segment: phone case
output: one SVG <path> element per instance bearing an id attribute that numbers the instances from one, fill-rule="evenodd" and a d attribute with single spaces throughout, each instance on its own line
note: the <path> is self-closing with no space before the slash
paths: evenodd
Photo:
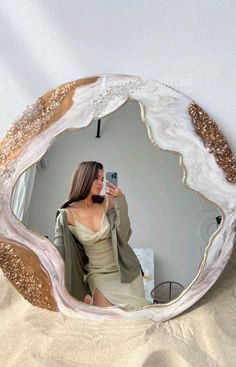
<path id="1" fill-rule="evenodd" d="M 118 186 L 118 173 L 116 172 L 106 172 L 106 181 L 108 181 L 115 185 L 116 186 Z M 109 187 L 109 184 L 108 185 Z"/>

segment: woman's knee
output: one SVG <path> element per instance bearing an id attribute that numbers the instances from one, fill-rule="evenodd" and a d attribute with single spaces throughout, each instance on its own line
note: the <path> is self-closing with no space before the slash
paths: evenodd
<path id="1" fill-rule="evenodd" d="M 88 304 L 92 304 L 93 303 L 93 299 L 90 295 L 86 295 L 84 298 L 84 303 Z"/>

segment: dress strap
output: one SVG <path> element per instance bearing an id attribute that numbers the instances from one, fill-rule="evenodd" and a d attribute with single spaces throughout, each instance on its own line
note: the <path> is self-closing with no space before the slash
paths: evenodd
<path id="1" fill-rule="evenodd" d="M 76 217 L 74 213 L 75 209 L 69 207 L 65 208 L 69 211 L 69 214 L 70 212 L 73 218 L 75 224 L 75 221 L 79 221 L 76 219 Z"/>
<path id="2" fill-rule="evenodd" d="M 71 213 L 75 224 L 75 221 L 79 222 L 78 221 L 78 220 L 75 214 L 76 208 L 72 208 L 68 207 L 66 209 Z M 105 213 L 107 213 L 109 207 L 109 203 L 110 203 L 109 197 L 106 196 L 105 199 L 105 206 L 103 202 L 103 204 Z"/>

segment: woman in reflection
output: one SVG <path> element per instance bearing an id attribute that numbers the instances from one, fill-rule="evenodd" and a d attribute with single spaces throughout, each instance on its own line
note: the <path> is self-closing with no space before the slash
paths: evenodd
<path id="1" fill-rule="evenodd" d="M 143 272 L 139 260 L 128 243 L 132 231 L 130 225 L 127 203 L 124 195 L 119 188 L 111 184 L 106 187 L 106 196 L 99 195 L 103 187 L 104 173 L 102 164 L 95 161 L 87 161 L 81 163 L 73 173 L 71 187 L 68 199 L 57 212 L 54 242 L 65 262 L 65 282 L 68 290 L 72 296 L 86 303 L 104 307 L 111 306 L 132 309 L 152 304 L 145 299 L 143 280 L 142 278 Z"/>

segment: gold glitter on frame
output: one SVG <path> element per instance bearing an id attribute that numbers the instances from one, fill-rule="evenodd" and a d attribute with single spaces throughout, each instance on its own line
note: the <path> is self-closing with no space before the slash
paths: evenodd
<path id="1" fill-rule="evenodd" d="M 37 257 L 32 251 L 15 245 L 16 244 L 5 243 L 1 242 L 0 245 L 0 268 L 2 269 L 3 273 L 14 286 L 19 291 L 23 297 L 33 305 L 38 307 L 45 308 L 52 311 L 58 311 L 55 300 L 51 292 L 51 283 L 45 271 L 44 272 Z"/>
<path id="2" fill-rule="evenodd" d="M 92 83 L 96 81 L 99 77 L 93 77 L 91 78 L 87 78 L 80 80 L 67 83 L 59 86 L 51 90 L 41 97 L 37 98 L 35 102 L 28 106 L 23 112 L 22 116 L 17 119 L 6 133 L 0 143 L 0 167 L 5 166 L 8 162 L 13 160 L 20 152 L 23 147 L 30 139 L 38 134 L 62 116 L 72 105 L 72 98 L 75 90 L 78 86 Z"/>
<path id="3" fill-rule="evenodd" d="M 217 163 L 224 171 L 226 176 L 226 180 L 232 183 L 236 183 L 236 160 L 232 152 L 226 139 L 221 131 L 217 125 L 209 115 L 201 108 L 194 102 L 192 102 L 189 107 L 189 112 L 192 118 L 192 121 L 195 127 L 197 133 L 202 139 L 205 147 L 208 149 L 209 153 L 213 154 Z"/>

